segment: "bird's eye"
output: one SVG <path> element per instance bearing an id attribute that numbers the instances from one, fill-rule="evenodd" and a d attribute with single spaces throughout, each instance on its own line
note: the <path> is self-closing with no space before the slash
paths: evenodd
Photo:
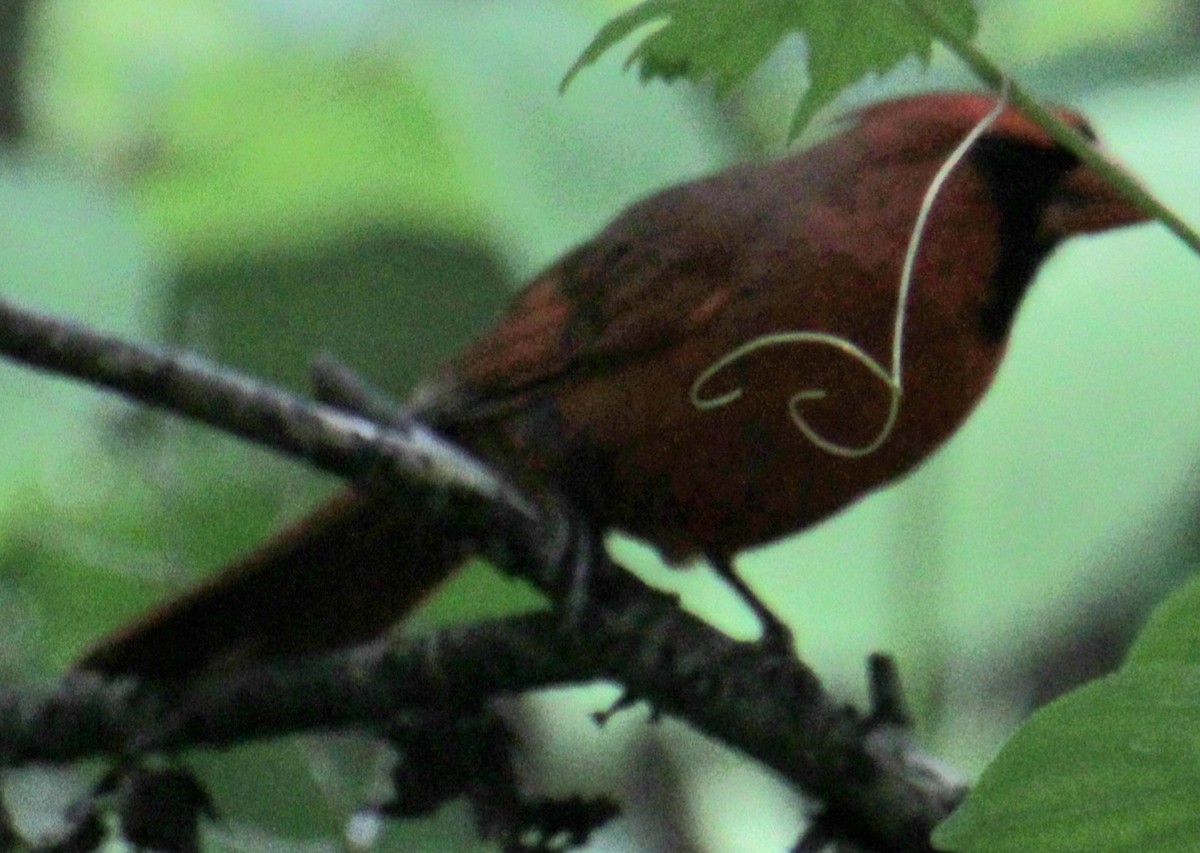
<path id="1" fill-rule="evenodd" d="M 1092 127 L 1085 119 L 1079 118 L 1074 122 L 1075 129 L 1079 131 L 1088 141 L 1094 143 L 1098 141 L 1098 137 L 1095 131 Z"/>
<path id="2" fill-rule="evenodd" d="M 1002 185 L 1024 184 L 1047 185 L 1079 164 L 1078 156 L 1058 145 L 1047 146 L 1009 137 L 984 137 L 977 141 L 971 155 L 988 176 Z"/>

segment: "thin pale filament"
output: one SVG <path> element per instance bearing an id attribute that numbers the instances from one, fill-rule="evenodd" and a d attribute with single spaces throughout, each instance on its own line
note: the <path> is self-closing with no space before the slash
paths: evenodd
<path id="1" fill-rule="evenodd" d="M 948 178 L 980 136 L 994 124 L 1008 104 L 1009 86 L 1006 80 L 995 105 L 965 136 L 938 169 L 926 191 L 916 217 L 901 269 L 892 339 L 891 368 L 887 369 L 856 344 L 840 336 L 814 331 L 796 331 L 769 333 L 754 338 L 724 354 L 698 375 L 689 392 L 690 401 L 698 410 L 707 411 L 733 403 L 742 396 L 744 389 L 739 387 L 713 397 L 703 397 L 702 388 L 720 372 L 742 358 L 770 347 L 798 343 L 814 343 L 834 347 L 860 363 L 884 383 L 890 393 L 889 411 L 876 437 L 866 444 L 855 446 L 833 441 L 820 434 L 807 420 L 801 410 L 806 401 L 824 399 L 829 393 L 822 389 L 801 390 L 790 396 L 787 403 L 789 416 L 801 433 L 818 448 L 833 455 L 854 458 L 868 455 L 879 449 L 894 431 L 902 396 L 903 339 L 916 260 L 934 203 Z"/>

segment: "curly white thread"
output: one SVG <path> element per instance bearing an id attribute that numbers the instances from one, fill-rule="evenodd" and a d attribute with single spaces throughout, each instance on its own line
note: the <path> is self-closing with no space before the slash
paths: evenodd
<path id="1" fill-rule="evenodd" d="M 880 448 L 893 432 L 898 415 L 902 396 L 902 370 L 903 336 L 915 262 L 933 204 L 953 169 L 960 163 L 976 140 L 992 126 L 1008 105 L 1009 85 L 1006 79 L 995 106 L 969 131 L 938 169 L 925 194 L 918 212 L 902 266 L 892 338 L 892 365 L 889 371 L 860 347 L 847 339 L 824 332 L 798 331 L 772 333 L 759 336 L 725 353 L 697 376 L 689 391 L 690 400 L 698 410 L 707 411 L 733 403 L 742 396 L 744 389 L 739 387 L 714 397 L 702 397 L 702 388 L 718 373 L 749 354 L 774 346 L 799 343 L 816 343 L 834 347 L 860 363 L 883 382 L 890 392 L 889 411 L 882 426 L 873 440 L 862 446 L 845 445 L 822 436 L 806 419 L 801 410 L 806 401 L 824 399 L 829 393 L 822 389 L 802 390 L 790 396 L 787 404 L 789 416 L 801 433 L 818 448 L 831 454 L 851 458 L 867 456 Z"/>

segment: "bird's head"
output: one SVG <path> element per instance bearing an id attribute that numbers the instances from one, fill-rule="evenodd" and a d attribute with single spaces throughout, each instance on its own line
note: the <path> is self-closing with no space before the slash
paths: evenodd
<path id="1" fill-rule="evenodd" d="M 1042 241 L 1057 242 L 1074 235 L 1097 232 L 1147 221 L 1147 215 L 1014 106 L 1007 107 L 990 123 L 967 155 L 986 173 L 1001 204 L 1018 204 L 1037 213 L 1035 231 Z M 996 96 L 978 93 L 950 92 L 919 95 L 887 101 L 858 112 L 857 131 L 879 141 L 886 140 L 891 151 L 945 152 L 946 156 L 972 129 L 984 122 L 996 105 Z M 1097 135 L 1085 118 L 1073 110 L 1057 107 L 1051 112 L 1097 145 Z"/>
<path id="2" fill-rule="evenodd" d="M 862 110 L 849 134 L 862 141 L 864 151 L 885 151 L 893 161 L 943 163 L 975 128 L 984 128 L 965 154 L 965 165 L 981 177 L 998 217 L 1000 252 L 983 322 L 987 336 L 999 339 L 1005 336 L 1021 298 L 1041 261 L 1066 238 L 1148 221 L 1147 214 L 1015 107 L 1009 106 L 992 116 L 998 104 L 995 96 L 976 93 L 953 92 L 918 95 L 884 102 Z M 1054 114 L 1095 143 L 1097 136 L 1081 114 L 1057 107 Z"/>

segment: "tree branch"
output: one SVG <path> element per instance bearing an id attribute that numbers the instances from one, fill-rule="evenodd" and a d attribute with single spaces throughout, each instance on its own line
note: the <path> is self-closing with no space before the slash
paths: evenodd
<path id="1" fill-rule="evenodd" d="M 586 595 L 580 608 L 568 607 L 568 620 L 540 614 L 443 630 L 426 638 L 379 643 L 335 654 L 218 672 L 175 689 L 74 673 L 52 689 L 15 688 L 0 695 L 0 763 L 67 762 L 98 754 L 123 756 L 202 745 L 216 746 L 303 730 L 356 727 L 384 730 L 407 709 L 475 710 L 497 696 L 606 678 L 622 684 L 627 693 L 772 767 L 823 805 L 816 827 L 825 836 L 851 840 L 868 849 L 928 852 L 930 830 L 957 804 L 964 790 L 914 747 L 897 717 L 902 706 L 889 669 L 879 666 L 875 692 L 882 706 L 865 718 L 827 694 L 812 671 L 793 657 L 773 654 L 757 644 L 736 642 L 679 608 L 673 597 L 654 591 L 610 561 L 602 549 L 575 553 L 565 514 L 540 507 L 497 473 L 421 424 L 397 414 L 380 423 L 305 400 L 185 356 L 141 348 L 47 316 L 32 314 L 0 302 L 0 354 L 116 391 L 134 400 L 202 421 L 405 500 L 421 500 L 428 511 L 466 528 L 496 565 L 558 596 L 578 589 L 565 556 L 586 557 Z"/>

